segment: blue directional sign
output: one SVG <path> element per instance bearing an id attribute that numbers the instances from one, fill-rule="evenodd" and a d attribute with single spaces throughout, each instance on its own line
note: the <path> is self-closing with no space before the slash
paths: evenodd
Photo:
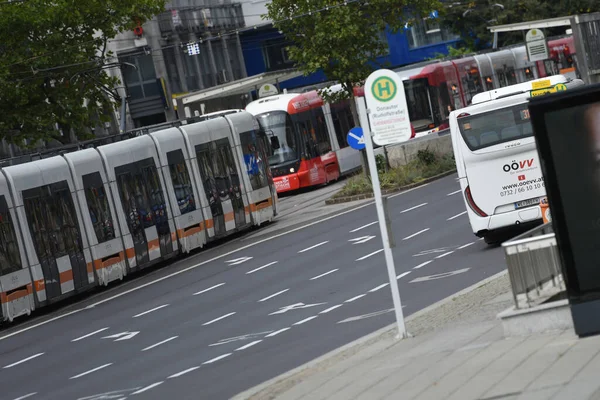
<path id="1" fill-rule="evenodd" d="M 349 132 L 347 136 L 347 141 L 350 147 L 356 150 L 360 150 L 365 149 L 365 141 L 363 131 L 361 127 L 353 127 Z"/>

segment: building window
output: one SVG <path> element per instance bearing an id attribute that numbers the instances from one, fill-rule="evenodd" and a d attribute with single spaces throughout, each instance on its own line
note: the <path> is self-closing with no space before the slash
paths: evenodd
<path id="1" fill-rule="evenodd" d="M 136 69 L 129 65 L 122 65 L 121 69 L 124 81 L 127 88 L 128 94 L 131 100 L 137 100 L 150 97 L 160 96 L 160 89 L 157 81 L 153 58 L 153 55 L 126 55 L 118 57 L 121 63 L 128 63 L 136 66 Z"/>
<path id="2" fill-rule="evenodd" d="M 285 39 L 277 39 L 273 40 L 268 40 L 263 42 L 262 48 L 263 56 L 266 68 L 266 71 L 272 71 L 290 68 L 294 64 L 289 58 L 287 49 L 288 43 Z"/>
<path id="3" fill-rule="evenodd" d="M 411 26 L 407 27 L 406 33 L 410 49 L 411 48 L 416 48 L 435 44 L 457 39 L 460 37 L 444 27 L 440 26 L 438 18 L 429 18 L 416 19 Z"/>

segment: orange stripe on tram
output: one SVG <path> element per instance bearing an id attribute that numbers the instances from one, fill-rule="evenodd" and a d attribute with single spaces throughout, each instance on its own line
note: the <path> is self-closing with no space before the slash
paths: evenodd
<path id="1" fill-rule="evenodd" d="M 225 222 L 233 221 L 235 220 L 235 216 L 233 212 L 229 213 L 228 213 L 224 215 Z"/>
<path id="2" fill-rule="evenodd" d="M 28 297 L 29 293 L 27 289 L 22 289 L 8 295 L 5 293 L 0 293 L 0 303 L 6 303 L 17 300 L 21 298 Z"/>
<path id="3" fill-rule="evenodd" d="M 112 257 L 104 261 L 100 259 L 96 260 L 94 260 L 94 265 L 96 269 L 97 270 L 98 270 L 109 267 L 123 261 L 124 259 L 124 252 L 120 251 L 115 257 Z"/>
<path id="4" fill-rule="evenodd" d="M 214 228 L 214 221 L 211 219 L 207 220 L 206 221 L 206 229 L 209 229 Z"/>
<path id="5" fill-rule="evenodd" d="M 67 271 L 62 272 L 58 275 L 60 275 L 60 282 L 61 284 L 73 280 L 73 273 L 72 269 Z"/>
<path id="6" fill-rule="evenodd" d="M 148 242 L 148 250 L 150 251 L 158 249 L 160 249 L 160 243 L 159 239 L 155 239 Z"/>
<path id="7" fill-rule="evenodd" d="M 126 256 L 128 259 L 135 258 L 135 252 L 134 248 L 129 248 L 127 249 L 126 250 Z"/>

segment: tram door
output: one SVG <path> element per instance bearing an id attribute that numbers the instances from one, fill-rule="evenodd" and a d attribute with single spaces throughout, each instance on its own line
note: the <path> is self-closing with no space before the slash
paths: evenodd
<path id="1" fill-rule="evenodd" d="M 217 149 L 217 155 L 220 159 L 220 164 L 222 165 L 223 169 L 222 173 L 224 177 L 224 181 L 229 188 L 230 197 L 233 210 L 235 225 L 236 228 L 242 227 L 246 222 L 244 202 L 243 202 L 240 178 L 233 156 L 231 146 L 228 139 L 224 138 L 215 142 Z"/>
<path id="2" fill-rule="evenodd" d="M 173 249 L 168 222 L 168 212 L 164 198 L 162 188 L 153 158 L 143 160 L 114 168 L 120 197 L 127 222 L 133 240 L 137 266 L 141 266 L 150 261 L 170 253 Z"/>
<path id="3" fill-rule="evenodd" d="M 23 191 L 24 207 L 31 234 L 39 261 L 44 275 L 46 295 L 49 300 L 74 289 L 76 290 L 88 284 L 87 268 L 83 252 L 81 235 L 78 225 L 75 208 L 67 182 L 64 181 Z M 74 287 L 70 287 L 71 275 Z"/>
<path id="4" fill-rule="evenodd" d="M 224 212 L 222 202 L 226 197 L 228 200 L 228 193 L 225 191 L 220 191 L 217 182 L 216 174 L 218 173 L 216 158 L 213 147 L 215 142 L 210 142 L 198 145 L 195 148 L 203 187 L 210 206 L 214 227 L 215 236 L 219 236 L 226 233 Z"/>

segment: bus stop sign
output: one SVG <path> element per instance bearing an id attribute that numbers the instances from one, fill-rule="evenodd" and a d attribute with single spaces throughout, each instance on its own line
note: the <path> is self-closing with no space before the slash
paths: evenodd
<path id="1" fill-rule="evenodd" d="M 352 148 L 356 150 L 361 150 L 365 149 L 365 140 L 363 131 L 361 127 L 354 127 L 348 132 L 347 139 L 348 145 Z"/>
<path id="2" fill-rule="evenodd" d="M 373 141 L 380 146 L 406 142 L 410 139 L 412 132 L 403 84 L 399 77 L 395 72 L 385 69 L 381 69 L 374 72 L 367 78 L 365 86 L 365 99 L 369 114 L 369 118 L 370 128 L 373 134 Z"/>

